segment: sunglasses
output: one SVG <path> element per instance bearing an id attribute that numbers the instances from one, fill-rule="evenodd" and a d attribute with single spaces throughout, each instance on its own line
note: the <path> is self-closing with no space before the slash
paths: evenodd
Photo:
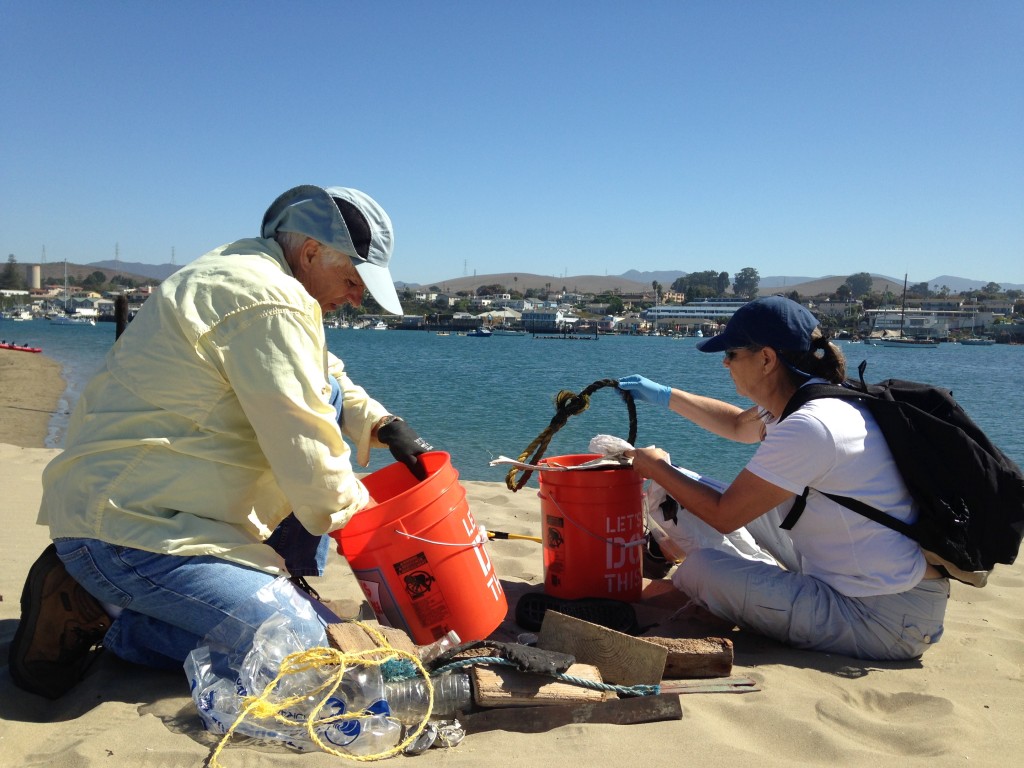
<path id="1" fill-rule="evenodd" d="M 738 347 L 725 350 L 724 354 L 725 360 L 731 362 L 739 356 L 740 352 L 745 351 L 754 352 L 762 347 L 748 346 L 743 347 Z"/>

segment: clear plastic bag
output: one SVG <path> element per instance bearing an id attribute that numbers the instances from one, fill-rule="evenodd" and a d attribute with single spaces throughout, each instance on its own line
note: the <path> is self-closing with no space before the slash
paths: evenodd
<path id="1" fill-rule="evenodd" d="M 327 646 L 326 632 L 313 621 L 292 621 L 294 615 L 308 620 L 313 614 L 312 606 L 297 595 L 287 580 L 278 579 L 259 593 L 261 600 L 277 608 L 271 617 L 252 630 L 257 621 L 246 622 L 244 615 L 230 618 L 210 632 L 201 645 L 188 656 L 184 665 L 192 696 L 206 729 L 222 736 L 234 726 L 235 733 L 281 743 L 297 750 L 313 750 L 319 748 L 309 735 L 305 723 L 311 713 L 324 702 L 315 717 L 318 722 L 351 712 L 367 711 L 365 716 L 314 725 L 316 734 L 327 746 L 359 756 L 383 753 L 400 742 L 403 726 L 390 715 L 379 667 L 370 665 L 348 667 L 337 690 L 325 703 L 326 690 L 314 694 L 329 681 L 337 666 L 309 664 L 308 668 L 283 676 L 265 699 L 271 706 L 295 698 L 280 714 L 297 725 L 286 724 L 273 717 L 258 717 L 251 713 L 235 726 L 248 696 L 260 696 L 279 673 L 282 662 L 289 654 Z"/>

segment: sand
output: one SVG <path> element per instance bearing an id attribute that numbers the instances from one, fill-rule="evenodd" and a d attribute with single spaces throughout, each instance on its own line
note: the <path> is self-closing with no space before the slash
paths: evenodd
<path id="1" fill-rule="evenodd" d="M 1019 724 L 1024 656 L 1024 565 L 998 567 L 986 589 L 953 584 L 944 638 L 920 660 L 906 663 L 866 662 L 841 656 L 799 651 L 747 634 L 687 618 L 664 623 L 651 634 L 726 635 L 735 643 L 734 675 L 755 679 L 761 690 L 750 693 L 703 693 L 680 696 L 684 712 L 682 720 L 639 725 L 567 725 L 540 733 L 522 734 L 502 730 L 470 733 L 457 749 L 431 751 L 417 758 L 395 757 L 391 762 L 415 759 L 420 766 L 648 765 L 757 766 L 822 765 L 867 766 L 1000 766 L 1016 764 L 1024 750 L 1024 731 Z M 7 650 L 20 616 L 19 599 L 27 568 L 48 542 L 47 530 L 34 524 L 40 493 L 40 472 L 57 450 L 41 448 L 47 421 L 61 389 L 56 366 L 36 354 L 10 361 L 0 353 L 3 398 L 0 402 L 0 518 L 5 526 L 0 549 L 0 766 L 201 766 L 216 741 L 202 731 L 182 674 L 149 671 L 103 654 L 86 679 L 62 699 L 52 702 L 23 692 L 12 684 L 6 666 Z M 532 484 L 515 495 L 496 483 L 464 482 L 475 517 L 491 529 L 537 535 L 539 502 Z M 541 547 L 531 541 L 492 541 L 487 548 L 510 594 L 542 582 Z M 273 747 L 230 746 L 219 758 L 224 766 L 326 766 L 340 761 L 323 753 L 298 754 Z M 326 575 L 314 585 L 343 612 L 356 609 L 359 593 L 343 561 L 335 555 Z M 653 612 L 664 620 L 669 611 Z"/>

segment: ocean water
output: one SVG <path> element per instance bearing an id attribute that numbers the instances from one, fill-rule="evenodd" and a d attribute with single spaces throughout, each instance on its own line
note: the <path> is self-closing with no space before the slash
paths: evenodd
<path id="1" fill-rule="evenodd" d="M 507 468 L 488 466 L 497 456 L 519 457 L 555 416 L 554 398 L 563 388 L 577 393 L 596 381 L 639 372 L 659 382 L 748 407 L 751 403 L 737 396 L 719 355 L 697 352 L 694 339 L 658 337 L 601 337 L 597 340 L 537 336 L 478 338 L 454 335 L 442 337 L 430 332 L 327 329 L 328 348 L 344 360 L 351 377 L 438 448 L 449 452 L 462 479 L 503 482 Z M 945 385 L 996 445 L 1024 466 L 1024 347 L 1003 345 L 978 347 L 943 344 L 933 350 L 901 350 L 843 342 L 851 373 L 861 360 L 868 360 L 867 381 L 897 377 Z M 51 423 L 48 446 L 61 447 L 71 407 L 115 340 L 113 322 L 92 326 L 55 326 L 40 321 L 0 323 L 0 338 L 36 346 L 61 364 L 68 389 Z M 675 463 L 723 480 L 731 480 L 753 452 L 753 446 L 735 444 L 707 433 L 668 411 L 638 402 L 638 445 L 657 445 L 669 451 Z M 584 453 L 594 434 L 628 435 L 628 411 L 613 389 L 603 387 L 592 396 L 589 409 L 574 417 L 553 438 L 544 456 Z M 374 451 L 370 472 L 391 462 L 388 451 Z"/>

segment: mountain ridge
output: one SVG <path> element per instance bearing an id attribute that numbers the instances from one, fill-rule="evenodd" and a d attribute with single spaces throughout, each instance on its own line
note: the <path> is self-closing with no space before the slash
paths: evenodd
<path id="1" fill-rule="evenodd" d="M 501 285 L 509 290 L 546 289 L 598 294 L 608 292 L 633 293 L 647 291 L 655 280 L 666 289 L 678 278 L 689 274 L 682 271 L 640 271 L 633 269 L 619 275 L 579 275 L 560 277 L 520 272 L 509 272 L 459 277 L 426 283 L 396 282 L 397 288 L 428 288 L 435 286 L 443 292 L 453 293 L 466 290 L 474 290 L 483 285 Z M 799 276 L 762 276 L 759 283 L 760 293 L 789 293 L 795 290 L 801 295 L 810 296 L 834 292 L 850 275 L 826 275 L 821 277 Z M 165 279 L 183 266 L 172 264 L 151 264 L 106 260 L 83 265 L 69 265 L 69 275 L 80 277 L 77 273 L 86 267 L 123 274 L 133 278 Z M 1015 284 L 945 275 L 941 275 L 926 281 L 934 291 L 944 286 L 954 293 L 982 288 L 990 282 L 996 282 L 1004 290 L 1024 290 L 1024 284 Z M 904 279 L 871 273 L 874 280 L 889 283 L 888 287 L 873 286 L 873 290 L 880 292 L 901 290 Z M 55 269 L 63 269 L 63 262 L 43 265 L 48 275 Z M 912 280 L 911 285 L 924 281 Z"/>

